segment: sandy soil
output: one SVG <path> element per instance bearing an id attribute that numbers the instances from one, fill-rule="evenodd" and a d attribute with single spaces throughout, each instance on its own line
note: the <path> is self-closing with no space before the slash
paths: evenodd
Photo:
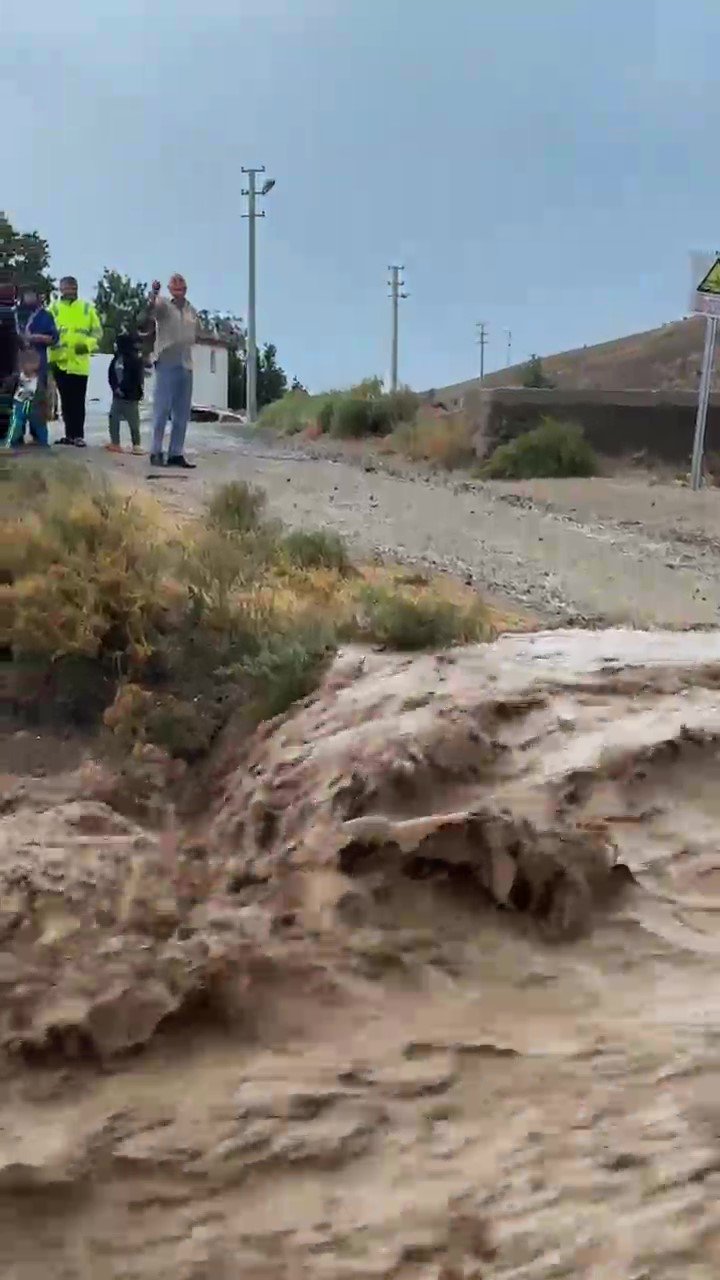
<path id="1" fill-rule="evenodd" d="M 397 475 L 366 459 L 342 461 L 313 457 L 263 441 L 234 440 L 216 430 L 206 433 L 197 457 L 198 470 L 179 479 L 167 473 L 149 482 L 173 504 L 190 509 L 217 482 L 237 476 L 266 488 L 273 512 L 289 524 L 317 525 L 336 528 L 358 551 L 423 563 L 460 575 L 486 592 L 521 606 L 546 621 L 624 623 L 635 625 L 682 627 L 715 625 L 720 613 L 720 489 L 694 494 L 683 486 L 627 480 L 539 481 L 520 484 L 484 484 L 466 479 L 431 478 L 396 464 Z M 129 458 L 111 458 L 93 447 L 86 456 L 128 479 L 146 482 L 148 464 Z M 193 442 L 201 441 L 201 426 L 196 426 Z"/>
<path id="2" fill-rule="evenodd" d="M 443 655 L 411 658 L 353 650 L 341 656 L 318 695 L 246 743 L 230 731 L 207 771 L 207 810 L 190 831 L 150 824 L 119 781 L 93 764 L 28 780 L 7 774 L 0 789 L 0 1275 L 20 1280 L 486 1280 L 715 1280 L 720 1264 L 720 1145 L 718 771 L 720 635 L 553 631 Z M 48 761 L 67 762 L 48 742 Z"/>

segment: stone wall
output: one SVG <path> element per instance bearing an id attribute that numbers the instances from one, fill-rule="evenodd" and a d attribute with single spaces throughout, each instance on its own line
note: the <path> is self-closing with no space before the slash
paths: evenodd
<path id="1" fill-rule="evenodd" d="M 652 458 L 675 465 L 686 465 L 691 455 L 697 407 L 697 395 L 691 392 L 657 393 L 642 391 L 615 392 L 558 390 L 531 390 L 520 388 L 469 389 L 452 408 L 461 408 L 469 417 L 475 429 L 476 451 L 483 458 L 496 446 L 538 425 L 545 416 L 575 422 L 582 426 L 588 439 L 599 453 L 611 457 L 623 457 L 645 452 Z M 720 396 L 713 396 L 709 413 L 705 452 L 720 454 Z"/>

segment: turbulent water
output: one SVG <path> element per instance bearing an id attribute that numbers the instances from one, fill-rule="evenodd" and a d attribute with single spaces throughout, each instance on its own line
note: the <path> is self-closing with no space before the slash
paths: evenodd
<path id="1" fill-rule="evenodd" d="M 318 695 L 247 742 L 230 732 L 202 778 L 206 807 L 184 830 L 169 812 L 158 830 L 120 780 L 89 763 L 71 773 L 4 779 L 0 833 L 0 1033 L 4 1047 L 4 1100 L 0 1107 L 0 1273 L 23 1280 L 45 1277 L 284 1277 L 456 1279 L 711 1280 L 720 1270 L 720 841 L 720 635 L 607 631 L 507 636 L 488 646 L 418 658 L 350 650 L 339 659 Z"/>

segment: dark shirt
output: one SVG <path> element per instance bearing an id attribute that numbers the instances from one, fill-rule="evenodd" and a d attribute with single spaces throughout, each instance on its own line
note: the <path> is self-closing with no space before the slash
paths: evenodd
<path id="1" fill-rule="evenodd" d="M 52 337 L 52 347 L 59 343 L 59 334 L 53 317 L 46 308 L 40 307 L 31 315 L 25 328 L 25 336 L 31 343 L 38 354 L 40 362 L 39 374 L 41 381 L 45 382 L 47 378 L 48 356 L 48 346 L 44 344 L 35 344 L 31 342 L 33 334 Z"/>
<path id="2" fill-rule="evenodd" d="M 114 398 L 137 402 L 142 400 L 144 392 L 144 364 L 142 358 L 136 351 L 124 353 L 116 353 L 108 368 L 108 379 Z"/>

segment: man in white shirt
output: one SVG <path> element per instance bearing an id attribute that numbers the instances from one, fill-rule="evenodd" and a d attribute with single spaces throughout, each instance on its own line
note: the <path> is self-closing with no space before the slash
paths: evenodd
<path id="1" fill-rule="evenodd" d="M 187 299 L 187 285 L 183 275 L 176 273 L 171 276 L 168 287 L 170 298 L 160 296 L 161 285 L 157 279 L 153 283 L 149 303 L 150 314 L 156 323 L 156 356 L 152 443 L 150 461 L 152 465 L 161 466 L 164 461 L 164 439 L 167 422 L 171 419 L 171 428 L 166 466 L 193 470 L 194 464 L 187 461 L 184 455 L 185 438 L 191 410 L 193 381 L 192 352 L 199 328 L 199 316 Z"/>

